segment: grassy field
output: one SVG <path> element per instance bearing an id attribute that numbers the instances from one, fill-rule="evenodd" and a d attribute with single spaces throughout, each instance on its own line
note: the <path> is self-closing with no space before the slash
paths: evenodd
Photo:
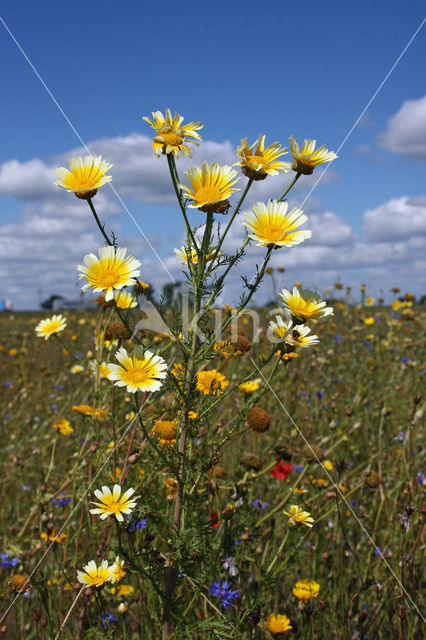
<path id="1" fill-rule="evenodd" d="M 35 336 L 35 326 L 47 313 L 0 314 L 0 380 L 2 404 L 0 563 L 1 612 L 0 636 L 13 639 L 90 638 L 160 639 L 161 614 L 171 550 L 179 571 L 172 615 L 176 625 L 175 638 L 277 638 L 418 640 L 423 637 L 421 590 L 425 486 L 422 443 L 425 372 L 425 309 L 410 305 L 370 306 L 351 304 L 341 291 L 333 291 L 334 317 L 313 326 L 321 343 L 284 361 L 272 353 L 264 335 L 270 316 L 267 308 L 259 310 L 263 332 L 260 341 L 253 340 L 251 318 L 242 316 L 238 323 L 252 347 L 245 352 L 220 343 L 207 368 L 222 372 L 229 384 L 225 393 L 207 398 L 194 387 L 182 532 L 176 543 L 171 523 L 177 484 L 172 472 L 178 456 L 173 438 L 168 445 L 153 435 L 156 420 L 172 421 L 179 416 L 178 392 L 169 378 L 158 392 L 147 398 L 138 419 L 134 396 L 105 378 L 102 363 L 114 362 L 118 346 L 131 347 L 125 336 L 102 340 L 110 310 L 66 313 L 67 329 L 46 341 Z M 124 488 L 134 487 L 138 506 L 124 524 L 90 514 L 95 490 L 121 480 Z M 114 562 L 117 556 L 124 562 L 124 577 L 99 589 L 82 589 L 76 575 L 90 560 Z M 176 344 L 166 336 L 145 332 L 142 343 L 163 357 L 170 366 L 180 362 Z M 312 516 L 315 525 L 289 527 L 289 505 L 297 505 Z M 247 413 L 255 405 L 268 414 L 270 427 L 247 425 Z M 259 379 L 259 389 L 250 394 L 237 389 L 245 378 Z M 280 634 L 280 618 L 274 627 L 271 613 L 288 617 L 288 629 Z M 294 586 L 300 580 L 313 580 L 306 596 Z M 138 318 L 136 310 L 128 315 L 133 324 Z"/>

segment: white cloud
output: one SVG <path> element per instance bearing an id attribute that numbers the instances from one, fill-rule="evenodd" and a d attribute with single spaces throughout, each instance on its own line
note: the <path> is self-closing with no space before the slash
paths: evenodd
<path id="1" fill-rule="evenodd" d="M 403 153 L 416 158 L 426 159 L 426 95 L 418 99 L 405 101 L 397 113 L 390 118 L 387 125 L 387 130 L 378 136 L 378 142 L 381 147 L 394 153 Z"/>
<path id="2" fill-rule="evenodd" d="M 396 241 L 420 235 L 426 235 L 426 196 L 422 196 L 415 198 L 405 196 L 400 198 L 391 199 L 378 207 L 365 212 L 363 229 L 365 237 L 367 241 Z"/>

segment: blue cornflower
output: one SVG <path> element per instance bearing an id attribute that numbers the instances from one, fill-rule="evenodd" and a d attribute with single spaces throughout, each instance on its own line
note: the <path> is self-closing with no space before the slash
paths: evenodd
<path id="1" fill-rule="evenodd" d="M 8 388 L 13 386 L 13 382 L 8 381 L 4 383 L 4 385 L 7 389 Z"/>
<path id="2" fill-rule="evenodd" d="M 117 624 L 117 620 L 115 616 L 111 613 L 107 613 L 109 614 L 101 614 L 101 617 L 103 625 L 105 629 L 109 626 L 112 626 Z"/>
<path id="3" fill-rule="evenodd" d="M 59 391 L 63 390 L 63 387 L 62 386 L 58 384 L 59 385 L 55 385 L 55 389 Z"/>
<path id="4" fill-rule="evenodd" d="M 62 507 L 63 508 L 72 501 L 72 497 L 66 497 L 66 496 L 65 492 L 61 492 L 59 495 L 63 497 L 61 497 L 55 498 L 51 500 L 51 503 Z"/>
<path id="5" fill-rule="evenodd" d="M 8 553 L 0 553 L 0 567 L 2 567 L 9 570 L 16 566 L 19 562 L 19 561 L 18 557 L 10 558 Z"/>
<path id="6" fill-rule="evenodd" d="M 406 435 L 404 431 L 401 430 L 398 434 L 398 435 L 392 438 L 394 442 L 395 441 L 402 442 L 406 439 Z"/>
<path id="7" fill-rule="evenodd" d="M 334 341 L 338 344 L 341 344 L 342 340 L 342 336 L 340 334 L 336 334 L 334 337 Z"/>
<path id="8" fill-rule="evenodd" d="M 145 528 L 147 525 L 147 520 L 146 518 L 138 521 L 134 519 L 130 523 L 127 531 L 132 533 L 137 530 Z"/>
<path id="9" fill-rule="evenodd" d="M 224 569 L 229 571 L 229 575 L 233 577 L 237 575 L 237 570 L 235 566 L 234 561 L 232 557 L 224 557 L 221 561 L 223 564 Z"/>
<path id="10" fill-rule="evenodd" d="M 382 557 L 388 556 L 391 554 L 391 550 L 389 548 L 385 550 L 384 550 L 380 547 L 376 547 L 374 550 L 374 555 Z"/>
<path id="11" fill-rule="evenodd" d="M 325 394 L 321 391 L 317 391 L 316 393 L 316 397 L 318 398 L 322 398 L 324 395 Z"/>
<path id="12" fill-rule="evenodd" d="M 308 392 L 304 390 L 302 390 L 300 394 L 301 397 L 304 398 L 308 396 Z"/>
<path id="13" fill-rule="evenodd" d="M 303 471 L 304 467 L 304 465 L 301 465 L 293 464 L 293 471 L 298 472 L 296 473 L 301 473 Z"/>
<path id="14" fill-rule="evenodd" d="M 417 481 L 419 484 L 423 484 L 424 477 L 422 473 L 418 472 L 417 475 Z"/>
<path id="15" fill-rule="evenodd" d="M 410 362 L 410 358 L 406 357 L 401 357 L 401 362 L 404 364 L 406 364 Z"/>
<path id="16" fill-rule="evenodd" d="M 269 503 L 265 502 L 262 502 L 259 498 L 255 498 L 252 503 L 253 506 L 261 510 L 265 509 L 269 507 Z"/>
<path id="17" fill-rule="evenodd" d="M 83 357 L 83 353 L 81 352 L 77 352 L 74 354 L 77 359 L 82 359 Z"/>
<path id="18" fill-rule="evenodd" d="M 233 600 L 239 598 L 239 590 L 231 590 L 230 585 L 227 581 L 219 582 L 221 581 L 214 581 L 209 590 L 212 595 L 217 597 L 221 597 L 221 601 L 222 607 L 226 608 L 231 605 Z"/>
<path id="19" fill-rule="evenodd" d="M 57 411 L 58 409 L 58 405 L 56 404 L 52 404 L 51 406 L 51 410 L 53 411 Z"/>

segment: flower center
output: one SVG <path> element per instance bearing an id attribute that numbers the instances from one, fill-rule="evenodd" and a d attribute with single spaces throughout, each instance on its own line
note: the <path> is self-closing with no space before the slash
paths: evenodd
<path id="1" fill-rule="evenodd" d="M 272 225 L 268 227 L 267 226 L 265 236 L 270 240 L 273 242 L 284 241 L 286 234 L 282 227 L 280 226 L 276 226 Z"/>
<path id="2" fill-rule="evenodd" d="M 126 371 L 125 376 L 127 384 L 137 385 L 142 383 L 149 379 L 153 377 L 151 376 L 144 365 L 138 365 L 140 366 L 135 366 L 131 369 Z"/>
<path id="3" fill-rule="evenodd" d="M 201 203 L 210 203 L 217 202 L 224 199 L 221 191 L 218 187 L 212 186 L 203 186 L 196 192 L 195 196 L 195 200 Z"/>
<path id="4" fill-rule="evenodd" d="M 100 271 L 97 279 L 100 286 L 107 288 L 112 287 L 118 283 L 120 279 L 120 274 L 115 271 L 108 269 L 104 269 Z"/>
<path id="5" fill-rule="evenodd" d="M 267 167 L 268 163 L 267 162 L 263 156 L 255 155 L 249 155 L 248 154 L 247 159 L 248 164 L 255 165 L 255 166 L 260 164 L 263 169 Z"/>
<path id="6" fill-rule="evenodd" d="M 184 142 L 184 137 L 173 132 L 164 132 L 158 131 L 158 137 L 154 138 L 154 142 L 166 145 L 167 146 L 173 146 L 178 147 Z"/>
<path id="7" fill-rule="evenodd" d="M 123 507 L 123 505 L 119 502 L 113 502 L 108 505 L 108 511 L 109 511 L 115 514 L 116 513 L 120 513 Z"/>

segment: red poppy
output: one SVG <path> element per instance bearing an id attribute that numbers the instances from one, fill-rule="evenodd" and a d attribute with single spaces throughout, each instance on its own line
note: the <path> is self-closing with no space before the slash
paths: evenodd
<path id="1" fill-rule="evenodd" d="M 218 514 L 217 512 L 214 512 L 210 514 L 209 517 L 210 526 L 215 529 L 218 529 L 219 525 Z"/>
<path id="2" fill-rule="evenodd" d="M 278 479 L 282 479 L 285 480 L 293 468 L 293 465 L 281 459 L 277 464 L 273 470 L 271 471 L 271 475 Z"/>

